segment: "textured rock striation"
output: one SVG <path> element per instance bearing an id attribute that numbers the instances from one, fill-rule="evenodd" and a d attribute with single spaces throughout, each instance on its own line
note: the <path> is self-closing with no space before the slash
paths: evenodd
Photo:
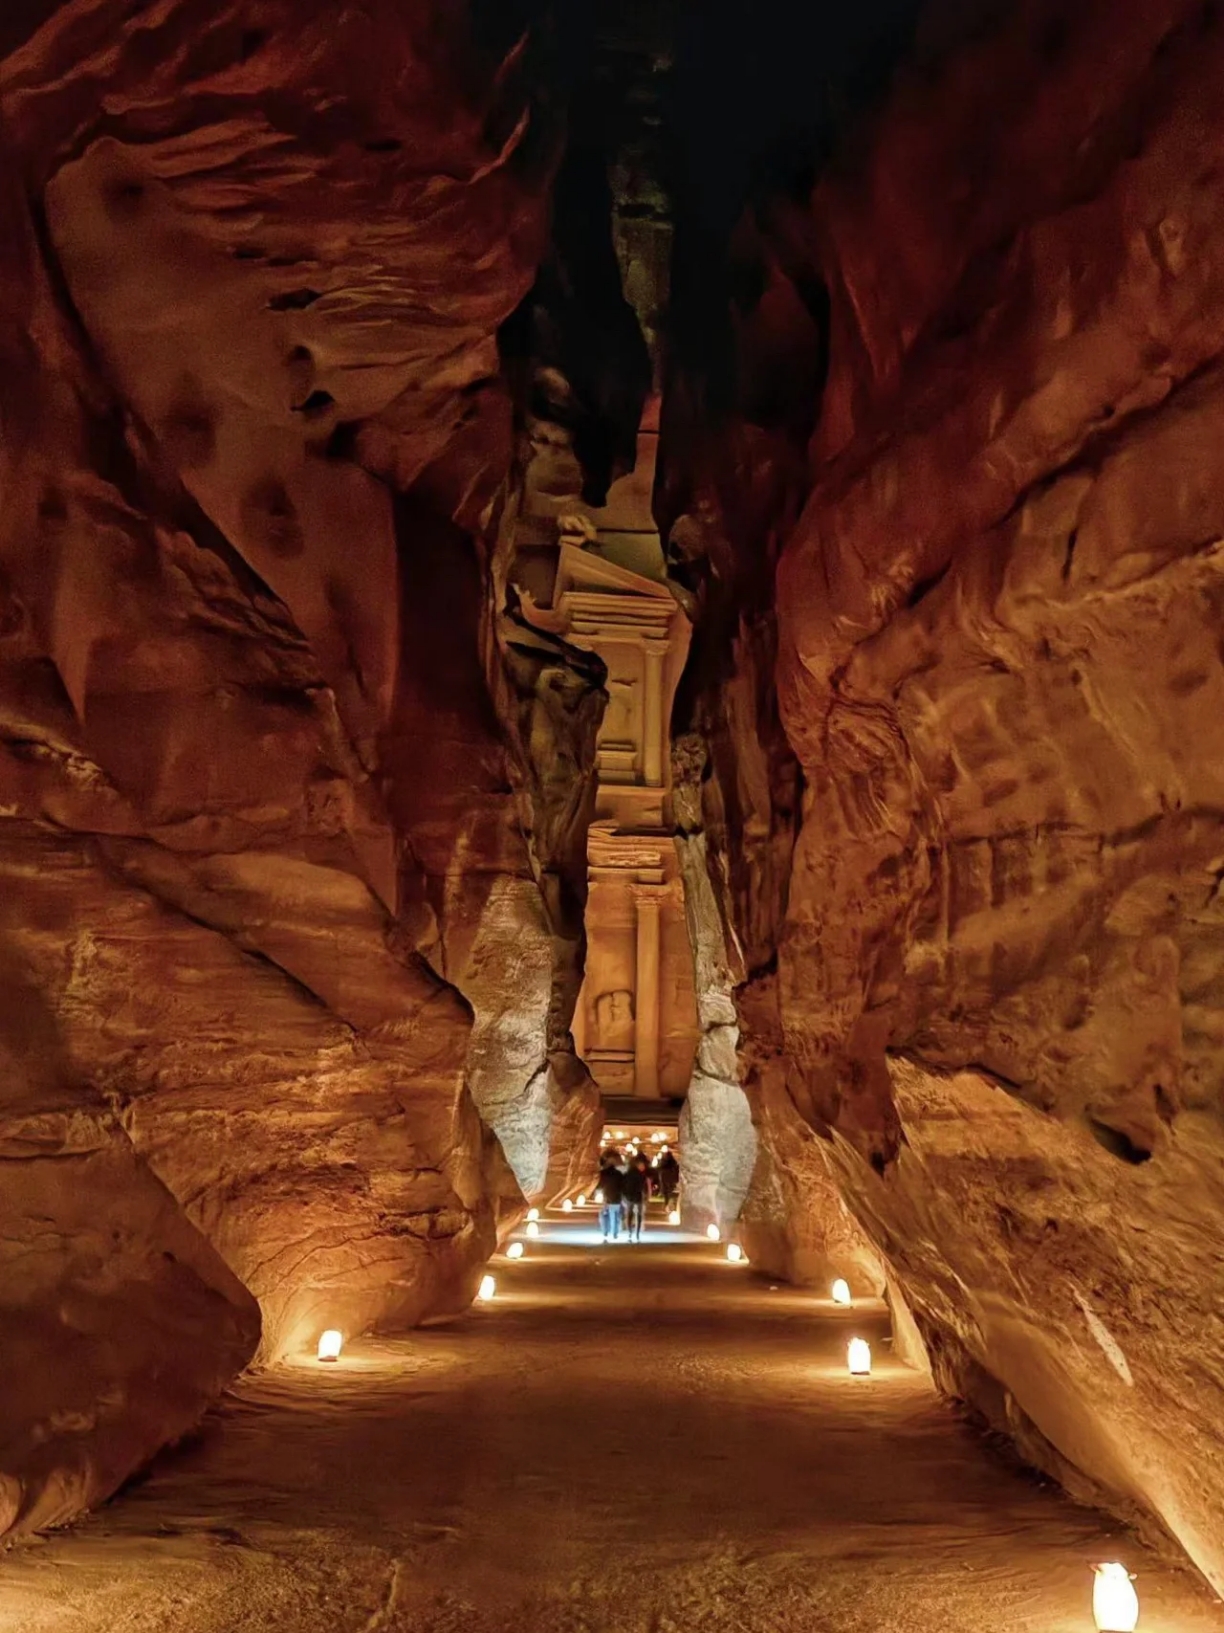
<path id="1" fill-rule="evenodd" d="M 727 928 L 713 884 L 702 806 L 701 787 L 707 755 L 702 737 L 690 732 L 676 741 L 672 755 L 674 817 L 677 829 L 676 842 L 693 962 L 700 1039 L 678 1129 L 684 1159 L 683 1212 L 689 1228 L 732 1222 L 739 1216 L 753 1176 L 758 1146 L 749 1103 L 741 1085 L 737 1051 L 739 1031 L 734 995 L 735 977 L 728 954 Z"/>
<path id="2" fill-rule="evenodd" d="M 565 646 L 517 651 L 495 561 L 523 465 L 524 403 L 533 371 L 548 369 L 596 498 L 630 453 L 645 382 L 595 369 L 571 387 L 559 375 L 574 347 L 558 319 L 547 357 L 533 360 L 548 308 L 549 214 L 564 104 L 506 12 L 493 30 L 446 4 L 172 0 L 154 8 L 74 0 L 20 9 L 0 31 L 0 959 L 2 1362 L 9 1380 L 0 1428 L 0 1530 L 60 1522 L 109 1492 L 163 1442 L 183 1432 L 251 1355 L 297 1352 L 326 1324 L 354 1330 L 437 1319 L 463 1308 L 520 1193 L 593 1142 L 594 1102 L 566 1030 L 581 971 L 581 863 L 568 896 L 566 866 L 580 853 L 602 675 Z M 585 301 L 588 324 L 633 322 L 613 284 Z M 554 1110 L 565 1149 L 549 1154 Z"/>
<path id="3" fill-rule="evenodd" d="M 741 793 L 767 739 L 733 699 L 763 694 L 751 622 L 741 619 L 731 668 L 693 668 L 694 712 L 731 723 L 738 749 L 715 766 L 717 883 L 748 956 L 740 1007 L 760 1058 L 782 1054 L 789 1093 L 914 1312 L 940 1379 L 1064 1479 L 1167 1528 L 1218 1587 L 1223 1581 L 1224 1298 L 1219 875 L 1224 849 L 1221 624 L 1224 506 L 1218 448 L 1224 339 L 1224 224 L 1218 178 L 1224 144 L 1224 29 L 1213 7 L 1163 0 L 1118 9 L 1016 0 L 961 28 L 933 15 L 880 113 L 817 185 L 807 208 L 754 217 L 755 307 L 737 326 L 739 412 L 720 433 L 727 464 L 755 437 L 780 473 L 803 428 L 759 413 L 752 382 L 794 380 L 794 363 L 772 339 L 789 304 L 797 342 L 810 334 L 814 288 L 828 301 L 829 366 L 804 466 L 764 509 L 713 476 L 705 439 L 673 426 L 668 518 L 675 550 L 699 533 L 695 572 L 752 579 L 778 550 L 776 695 L 802 780 L 801 814 L 780 893 L 759 858 L 793 804 L 794 778 L 779 760 L 749 826 Z"/>

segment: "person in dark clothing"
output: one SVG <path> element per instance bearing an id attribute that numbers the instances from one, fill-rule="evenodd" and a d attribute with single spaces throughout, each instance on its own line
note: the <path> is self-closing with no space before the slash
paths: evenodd
<path id="1" fill-rule="evenodd" d="M 640 1242 L 650 1190 L 650 1171 L 647 1159 L 639 1155 L 630 1165 L 623 1178 L 623 1205 L 625 1213 L 625 1221 L 630 1240 Z"/>
<path id="2" fill-rule="evenodd" d="M 680 1176 L 680 1166 L 673 1152 L 669 1148 L 660 1156 L 657 1173 L 658 1182 L 664 1203 L 670 1210 L 678 1188 Z"/>
<path id="3" fill-rule="evenodd" d="M 599 1173 L 598 1189 L 600 1198 L 600 1226 L 603 1242 L 618 1239 L 620 1232 L 624 1181 L 625 1177 L 614 1163 L 606 1157 Z"/>

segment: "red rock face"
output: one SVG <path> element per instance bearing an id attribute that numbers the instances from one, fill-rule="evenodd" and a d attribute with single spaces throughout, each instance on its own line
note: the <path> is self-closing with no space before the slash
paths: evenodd
<path id="1" fill-rule="evenodd" d="M 599 716 L 599 675 L 521 655 L 508 670 L 489 583 L 513 449 L 512 405 L 496 335 L 530 290 L 544 249 L 554 134 L 511 63 L 485 60 L 455 6 L 180 0 L 154 10 L 76 0 L 3 23 L 0 237 L 0 957 L 3 961 L 3 1231 L 8 1261 L 39 1221 L 38 1270 L 6 1273 L 0 1365 L 36 1388 L 5 1391 L 0 1529 L 66 1520 L 189 1424 L 260 1342 L 269 1357 L 310 1345 L 320 1328 L 402 1325 L 462 1309 L 519 1189 L 471 1094 L 495 1115 L 535 1084 L 530 1139 L 505 1145 L 520 1174 L 546 1179 L 552 1109 L 563 1107 L 567 1149 L 589 1139 L 563 1003 L 580 978 L 581 901 L 558 919 L 555 888 L 583 803 L 544 800 L 548 771 L 569 754 L 580 791 Z M 545 674 L 568 676 L 572 706 L 553 734 L 517 735 Z M 500 948 L 521 942 L 533 982 L 483 979 Z M 490 1079 L 489 1044 L 517 1028 L 533 1035 Z M 62 1394 L 78 1428 L 47 1429 Z M 61 1392 L 64 1351 L 79 1357 Z"/>
<path id="2" fill-rule="evenodd" d="M 911 1300 L 946 1385 L 1013 1430 L 1029 1454 L 1065 1475 L 1073 1464 L 1120 1507 L 1157 1516 L 1217 1584 L 1224 1580 L 1224 1492 L 1214 1452 L 1224 1414 L 1219 1236 L 1223 1148 L 1217 997 L 1224 695 L 1219 636 L 1224 493 L 1217 456 L 1224 332 L 1224 217 L 1217 177 L 1223 141 L 1224 34 L 1212 8 L 1171 0 L 1069 9 L 1032 0 L 901 77 L 854 160 L 829 173 L 811 201 L 809 269 L 825 281 L 831 304 L 830 373 L 809 455 L 806 508 L 786 534 L 777 581 L 777 694 L 806 787 L 782 919 L 768 934 L 773 896 L 734 797 L 760 753 L 746 731 L 720 771 L 727 899 L 761 970 L 777 950 L 779 999 L 767 1044 L 783 1042 L 795 1104 L 821 1132 L 844 1192 Z M 697 477 L 695 493 L 750 573 L 769 536 Z M 760 671 L 742 639 L 735 678 L 703 678 L 706 716 L 733 720 L 729 697 Z M 673 508 L 701 512 L 692 492 Z"/>

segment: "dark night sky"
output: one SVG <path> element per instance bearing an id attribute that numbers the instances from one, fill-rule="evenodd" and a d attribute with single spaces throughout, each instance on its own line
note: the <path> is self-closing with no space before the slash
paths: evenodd
<path id="1" fill-rule="evenodd" d="M 677 206 L 714 234 L 726 234 L 748 197 L 809 186 L 815 168 L 845 123 L 885 85 L 911 34 L 919 0 L 693 0 L 683 6 L 676 31 L 675 64 L 667 121 L 671 133 Z"/>

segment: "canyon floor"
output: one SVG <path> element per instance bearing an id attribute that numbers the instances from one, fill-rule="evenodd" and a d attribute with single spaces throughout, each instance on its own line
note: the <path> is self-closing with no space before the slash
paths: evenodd
<path id="1" fill-rule="evenodd" d="M 644 1244 L 601 1248 L 590 1228 L 557 1218 L 518 1264 L 497 1261 L 498 1297 L 457 1323 L 393 1343 L 354 1343 L 336 1369 L 307 1365 L 250 1376 L 195 1437 L 75 1531 L 12 1550 L 0 1563 L 0 1633 L 606 1633 L 1090 1633 L 1090 1562 L 1118 1557 L 1139 1573 L 1143 1633 L 1224 1633 L 1224 1610 L 1188 1572 L 1000 1458 L 890 1354 L 882 1306 L 842 1311 L 725 1263 L 718 1248 L 655 1227 Z M 870 1380 L 845 1375 L 845 1340 L 855 1332 L 872 1339 L 877 1364 Z"/>

